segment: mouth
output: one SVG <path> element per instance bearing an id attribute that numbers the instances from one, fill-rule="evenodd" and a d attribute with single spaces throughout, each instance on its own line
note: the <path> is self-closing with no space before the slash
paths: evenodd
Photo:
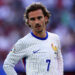
<path id="1" fill-rule="evenodd" d="M 40 28 L 42 26 L 38 25 L 34 28 Z"/>

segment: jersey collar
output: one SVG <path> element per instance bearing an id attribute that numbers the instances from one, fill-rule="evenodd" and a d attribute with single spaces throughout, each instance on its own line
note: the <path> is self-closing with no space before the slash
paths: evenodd
<path id="1" fill-rule="evenodd" d="M 46 32 L 46 37 L 42 38 L 35 35 L 33 34 L 35 33 L 31 32 L 31 35 L 36 38 L 40 40 L 46 40 L 48 37 L 48 32 Z"/>

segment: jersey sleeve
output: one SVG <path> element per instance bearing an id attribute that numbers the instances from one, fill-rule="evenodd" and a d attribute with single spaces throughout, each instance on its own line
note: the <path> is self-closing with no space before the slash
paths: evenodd
<path id="1" fill-rule="evenodd" d="M 59 75 L 63 75 L 63 59 L 61 51 L 61 48 L 59 36 L 57 37 L 58 49 L 58 65 Z"/>
<path id="2" fill-rule="evenodd" d="M 4 63 L 3 67 L 5 72 L 6 72 L 7 75 L 17 75 L 17 74 L 14 68 L 16 64 L 17 64 L 19 60 L 23 58 L 27 53 L 25 52 L 22 40 L 19 40 L 15 45 L 13 49 L 10 51 L 5 60 Z"/>

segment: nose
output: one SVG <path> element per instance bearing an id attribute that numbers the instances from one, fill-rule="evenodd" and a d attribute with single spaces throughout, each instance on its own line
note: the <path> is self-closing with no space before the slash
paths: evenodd
<path id="1" fill-rule="evenodd" d="M 35 22 L 36 24 L 40 22 L 39 21 L 38 19 L 35 19 Z"/>

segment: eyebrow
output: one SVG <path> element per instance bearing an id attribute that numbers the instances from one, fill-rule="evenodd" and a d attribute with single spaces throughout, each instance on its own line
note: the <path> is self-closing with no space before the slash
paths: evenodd
<path id="1" fill-rule="evenodd" d="M 37 19 L 41 19 L 43 17 L 41 16 L 37 16 Z M 35 20 L 35 17 L 31 17 L 30 20 Z"/>
<path id="2" fill-rule="evenodd" d="M 43 17 L 41 16 L 36 17 L 39 19 L 40 19 Z"/>
<path id="3" fill-rule="evenodd" d="M 35 17 L 31 17 L 33 18 L 30 18 L 30 20 L 35 20 Z"/>

